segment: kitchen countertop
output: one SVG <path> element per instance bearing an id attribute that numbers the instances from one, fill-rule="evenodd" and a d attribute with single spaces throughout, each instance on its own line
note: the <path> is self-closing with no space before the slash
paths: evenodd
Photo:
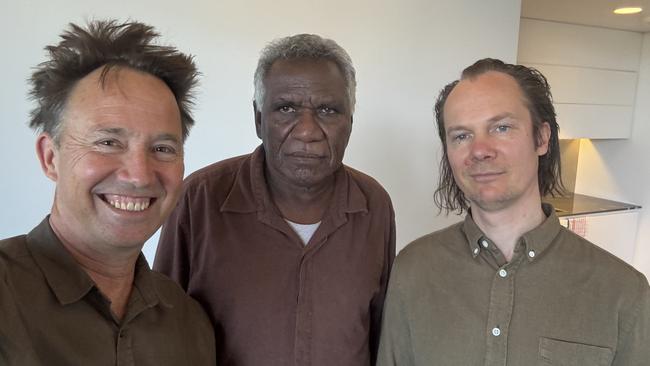
<path id="1" fill-rule="evenodd" d="M 572 193 L 562 197 L 544 197 L 542 201 L 552 204 L 556 211 L 557 217 L 580 215 L 621 211 L 640 209 L 641 206 L 632 204 L 619 202 L 585 195 Z"/>

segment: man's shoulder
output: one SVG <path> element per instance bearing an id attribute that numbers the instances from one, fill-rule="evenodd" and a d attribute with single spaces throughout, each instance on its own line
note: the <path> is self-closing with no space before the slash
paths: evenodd
<path id="1" fill-rule="evenodd" d="M 29 256 L 29 252 L 26 245 L 27 241 L 27 235 L 20 235 L 0 240 L 0 263 L 6 264 L 7 262 L 15 260 L 22 257 Z"/>
<path id="2" fill-rule="evenodd" d="M 205 314 L 202 308 L 198 302 L 187 294 L 181 287 L 180 285 L 165 275 L 161 273 L 151 270 L 150 273 L 151 279 L 159 295 L 161 295 L 164 300 L 168 302 L 176 309 L 187 311 L 191 314 L 197 316 L 195 317 L 203 321 Z"/>
<path id="3" fill-rule="evenodd" d="M 373 177 L 354 168 L 344 165 L 345 172 L 359 187 L 369 199 L 379 199 L 391 201 L 387 192 L 381 184 Z"/>
<path id="4" fill-rule="evenodd" d="M 560 255 L 553 260 L 566 260 L 568 265 L 572 266 L 575 271 L 590 271 L 600 277 L 600 281 L 604 281 L 609 283 L 613 286 L 617 286 L 623 289 L 636 289 L 648 286 L 648 282 L 645 276 L 631 265 L 620 258 L 599 246 L 563 227 L 561 228 L 562 242 L 562 251 L 558 252 Z"/>
<path id="5" fill-rule="evenodd" d="M 464 255 L 470 256 L 466 238 L 461 230 L 462 222 L 460 222 L 446 227 L 423 236 L 413 241 L 401 250 L 397 256 L 394 264 L 393 271 L 402 272 L 404 276 L 408 277 L 419 276 L 423 271 L 436 270 L 444 270 L 449 266 L 454 266 L 456 261 Z"/>
<path id="6" fill-rule="evenodd" d="M 425 235 L 411 242 L 399 253 L 398 257 L 402 257 L 401 261 L 410 262 L 422 260 L 423 257 L 433 256 L 437 256 L 443 252 L 448 252 L 461 245 L 467 249 L 467 241 L 462 232 L 462 221 Z"/>

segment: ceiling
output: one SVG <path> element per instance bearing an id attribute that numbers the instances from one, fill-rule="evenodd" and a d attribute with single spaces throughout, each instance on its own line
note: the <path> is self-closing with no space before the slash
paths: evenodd
<path id="1" fill-rule="evenodd" d="M 563 22 L 586 25 L 596 26 L 640 32 L 650 32 L 650 0 L 522 0 L 522 17 Z M 640 6 L 644 9 L 641 13 L 630 15 L 617 15 L 613 13 L 613 9 L 621 5 L 630 6 Z"/>

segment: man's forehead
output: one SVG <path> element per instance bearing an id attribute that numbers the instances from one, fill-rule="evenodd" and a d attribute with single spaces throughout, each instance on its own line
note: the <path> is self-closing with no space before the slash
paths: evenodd
<path id="1" fill-rule="evenodd" d="M 511 76 L 502 72 L 490 71 L 473 77 L 461 79 L 448 95 L 444 108 L 445 120 L 452 115 L 485 112 L 492 110 L 497 110 L 508 107 L 513 108 L 526 107 L 526 100 L 522 91 L 515 79 Z M 507 110 L 497 112 L 500 114 L 514 112 Z"/>
<path id="2" fill-rule="evenodd" d="M 343 74 L 335 62 L 325 58 L 293 58 L 289 59 L 278 59 L 272 64 L 266 76 L 267 79 L 271 77 L 280 77 L 292 75 L 297 75 L 317 72 L 315 76 L 325 79 L 325 78 L 338 77 L 344 80 Z"/>
<path id="3" fill-rule="evenodd" d="M 484 93 L 486 92 L 493 93 L 501 91 L 516 92 L 521 93 L 519 85 L 514 77 L 505 73 L 498 71 L 488 71 L 478 75 L 462 78 L 452 90 L 450 94 L 450 97 L 455 94 L 466 93 Z"/>
<path id="4" fill-rule="evenodd" d="M 129 130 L 146 130 L 159 129 L 161 133 L 176 133 L 182 129 L 180 114 L 174 95 L 164 82 L 156 77 L 147 73 L 127 68 L 111 69 L 104 75 L 104 67 L 100 67 L 82 78 L 73 89 L 69 97 L 64 110 L 62 121 L 65 126 L 64 130 L 74 126 L 76 130 L 88 133 L 110 133 L 117 134 Z"/>

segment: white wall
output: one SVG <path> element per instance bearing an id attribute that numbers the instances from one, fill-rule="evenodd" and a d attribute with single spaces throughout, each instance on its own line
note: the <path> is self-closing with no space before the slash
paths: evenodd
<path id="1" fill-rule="evenodd" d="M 649 150 L 650 142 L 650 67 L 650 33 L 644 33 L 636 97 L 636 104 L 634 114 L 634 120 L 631 138 L 626 140 L 601 140 L 583 141 L 580 151 L 576 181 L 576 192 L 616 200 L 639 204 L 643 206 L 639 219 L 639 226 L 636 237 L 636 248 L 634 256 L 634 265 L 650 279 L 650 167 Z"/>
<path id="2" fill-rule="evenodd" d="M 194 54 L 203 76 L 195 117 L 197 122 L 186 144 L 186 174 L 212 162 L 251 151 L 259 142 L 255 136 L 251 103 L 253 74 L 259 50 L 271 39 L 300 32 L 318 33 L 336 40 L 350 53 L 358 72 L 358 102 L 353 131 L 345 162 L 376 177 L 391 194 L 396 209 L 398 230 L 398 249 L 420 235 L 442 227 L 457 219 L 436 216 L 432 195 L 436 183 L 440 147 L 433 124 L 432 107 L 438 91 L 448 82 L 458 77 L 461 69 L 479 58 L 491 56 L 515 62 L 520 10 L 520 0 L 490 0 L 318 1 L 279 0 L 223 1 L 175 1 L 161 0 L 67 1 L 4 1 L 0 13 L 0 44 L 4 45 L 0 63 L 3 76 L 0 92 L 0 134 L 4 147 L 0 160 L 3 171 L 0 188 L 4 195 L 0 209 L 0 238 L 26 233 L 49 212 L 55 186 L 41 174 L 34 152 L 34 134 L 26 126 L 31 105 L 26 99 L 27 83 L 31 67 L 44 60 L 43 46 L 59 41 L 57 36 L 68 22 L 82 22 L 86 19 L 111 17 L 136 19 L 154 25 L 162 33 L 164 42 L 176 45 L 183 51 Z M 153 259 L 154 241 L 150 241 L 144 249 L 148 257 Z"/>

